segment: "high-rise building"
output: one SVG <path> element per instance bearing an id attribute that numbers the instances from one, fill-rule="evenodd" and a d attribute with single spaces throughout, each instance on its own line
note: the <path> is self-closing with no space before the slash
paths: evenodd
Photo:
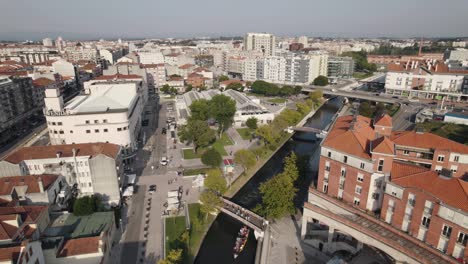
<path id="1" fill-rule="evenodd" d="M 265 33 L 247 33 L 244 38 L 244 49 L 247 50 L 253 50 L 260 51 L 266 56 L 271 56 L 275 55 L 276 41 L 275 36 L 271 34 Z"/>
<path id="2" fill-rule="evenodd" d="M 62 38 L 62 37 L 59 36 L 56 40 L 55 43 L 56 46 L 58 51 L 61 52 L 63 51 L 64 46 L 64 42 Z"/>
<path id="3" fill-rule="evenodd" d="M 304 48 L 307 48 L 308 46 L 308 37 L 306 36 L 301 36 L 299 37 L 298 37 L 296 42 L 302 44 Z"/>
<path id="4" fill-rule="evenodd" d="M 350 57 L 329 57 L 328 60 L 328 77 L 333 78 L 350 78 L 353 76 L 354 70 L 355 65 L 353 59 Z"/>
<path id="5" fill-rule="evenodd" d="M 53 45 L 53 41 L 49 38 L 45 38 L 44 40 L 43 38 L 43 46 L 50 47 L 54 46 Z"/>

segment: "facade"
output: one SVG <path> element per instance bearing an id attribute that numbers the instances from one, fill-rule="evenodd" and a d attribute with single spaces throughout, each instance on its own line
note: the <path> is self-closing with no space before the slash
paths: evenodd
<path id="1" fill-rule="evenodd" d="M 328 77 L 333 78 L 350 78 L 353 76 L 354 72 L 355 65 L 353 59 L 350 57 L 329 57 L 328 60 Z"/>
<path id="2" fill-rule="evenodd" d="M 284 57 L 274 56 L 269 56 L 259 60 L 259 62 L 257 65 L 257 74 L 260 75 L 262 80 L 269 82 L 275 83 L 284 82 L 286 75 L 286 60 Z"/>
<path id="3" fill-rule="evenodd" d="M 468 49 L 457 49 L 455 50 L 451 50 L 449 55 L 448 60 L 459 61 L 468 61 Z"/>
<path id="4" fill-rule="evenodd" d="M 247 33 L 244 38 L 244 49 L 247 50 L 251 50 L 258 51 L 262 52 L 264 56 L 273 56 L 275 55 L 276 45 L 276 39 L 274 35 L 265 33 Z"/>
<path id="5" fill-rule="evenodd" d="M 32 114 L 38 109 L 35 107 L 32 78 L 26 77 L 14 77 L 0 76 L 0 144 L 10 139 L 10 137 L 17 133 L 25 120 L 32 116 Z"/>
<path id="6" fill-rule="evenodd" d="M 99 52 L 96 48 L 92 47 L 84 47 L 79 42 L 76 46 L 66 47 L 65 46 L 64 51 L 63 58 L 67 60 L 68 61 L 77 62 L 81 60 L 93 62 L 97 62 L 100 58 Z"/>
<path id="7" fill-rule="evenodd" d="M 0 263 L 3 264 L 46 264 L 40 242 L 38 241 L 24 241 L 24 242 L 0 248 Z"/>
<path id="8" fill-rule="evenodd" d="M 44 38 L 46 39 L 43 39 L 43 46 L 47 47 L 51 47 L 53 46 L 53 42 L 52 39 L 48 38 Z"/>
<path id="9" fill-rule="evenodd" d="M 121 149 L 118 145 L 107 143 L 87 143 L 85 144 L 58 145 L 27 147 L 18 150 L 9 155 L 2 161 L 0 161 L 0 177 L 52 174 L 59 175 L 63 175 L 70 186 L 76 185 L 80 195 L 90 195 L 94 194 L 99 195 L 106 204 L 113 206 L 118 205 L 120 201 L 120 188 L 124 179 L 122 172 L 124 168 L 122 162 Z"/>
<path id="10" fill-rule="evenodd" d="M 429 251 L 436 256 L 446 260 L 450 263 L 458 259 L 467 259 L 466 242 L 467 223 L 468 185 L 464 180 L 468 173 L 468 146 L 454 142 L 433 134 L 410 131 L 392 131 L 393 126 L 391 116 L 382 115 L 372 120 L 361 116 L 344 116 L 337 118 L 321 145 L 317 187 L 310 190 L 304 213 L 302 234 L 307 243 L 330 254 L 341 249 L 356 255 L 363 247 L 362 243 L 377 247 L 396 259 L 408 259 L 412 252 L 405 252 L 406 256 L 398 255 L 406 250 L 399 248 L 398 244 L 391 246 L 372 243 L 368 236 L 379 226 L 386 229 L 378 231 L 380 238 L 373 241 L 384 241 L 390 233 L 398 234 L 398 239 L 407 240 L 417 246 Z M 353 225 L 365 222 L 378 224 L 374 226 L 370 224 L 357 229 Z M 374 212 L 380 215 L 380 220 L 365 213 Z M 393 228 L 383 225 L 383 221 L 391 224 Z"/>
<path id="11" fill-rule="evenodd" d="M 446 65 L 442 63 L 433 64 L 429 61 L 414 61 L 404 64 L 390 64 L 388 67 L 388 72 L 386 76 L 385 89 L 387 94 L 399 95 L 418 98 L 441 99 L 444 97 L 449 100 L 464 101 L 468 100 L 468 71 L 450 71 Z"/>
<path id="12" fill-rule="evenodd" d="M 131 161 L 137 149 L 139 135 L 141 127 L 141 118 L 148 96 L 147 88 L 139 75 L 116 75 L 112 76 L 102 76 L 92 81 L 84 83 L 84 94 L 76 96 L 65 105 L 62 96 L 58 89 L 47 89 L 46 94 L 44 112 L 47 122 L 51 144 L 55 145 L 97 142 L 107 142 L 117 144 L 121 146 L 126 163 Z"/>
<path id="13" fill-rule="evenodd" d="M 165 61 L 164 55 L 161 52 L 157 51 L 140 51 L 139 53 L 138 51 L 139 58 L 139 62 L 142 64 L 163 64 Z"/>
<path id="14" fill-rule="evenodd" d="M 152 87 L 159 87 L 163 86 L 166 82 L 166 71 L 165 64 L 161 63 L 163 64 L 143 64 L 140 66 L 146 70 L 147 78 L 148 85 Z"/>

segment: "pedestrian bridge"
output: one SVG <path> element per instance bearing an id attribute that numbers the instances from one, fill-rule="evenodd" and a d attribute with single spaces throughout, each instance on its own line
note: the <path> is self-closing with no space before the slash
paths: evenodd
<path id="1" fill-rule="evenodd" d="M 223 203 L 220 209 L 222 212 L 227 214 L 251 228 L 255 231 L 256 238 L 264 236 L 264 233 L 269 224 L 267 220 L 251 211 L 240 206 L 225 198 L 221 198 Z"/>

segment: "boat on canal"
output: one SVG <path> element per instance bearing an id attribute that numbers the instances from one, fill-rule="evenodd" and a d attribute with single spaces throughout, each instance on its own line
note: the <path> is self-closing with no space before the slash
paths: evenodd
<path id="1" fill-rule="evenodd" d="M 233 253 L 234 259 L 236 259 L 245 247 L 245 246 L 247 242 L 250 230 L 247 226 L 243 226 L 240 230 L 236 239 L 234 248 L 233 249 Z"/>

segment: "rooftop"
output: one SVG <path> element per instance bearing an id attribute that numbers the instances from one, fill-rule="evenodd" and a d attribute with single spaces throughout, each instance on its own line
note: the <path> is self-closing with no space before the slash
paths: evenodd
<path id="1" fill-rule="evenodd" d="M 62 236 L 68 238 L 76 238 L 83 237 L 98 236 L 102 232 L 107 230 L 109 226 L 113 223 L 114 214 L 111 212 L 97 212 L 87 216 L 77 216 L 73 214 L 51 215 L 51 222 L 48 228 L 44 232 L 44 236 L 54 237 L 57 236 Z"/>
<path id="2" fill-rule="evenodd" d="M 406 146 L 424 149 L 433 149 L 446 150 L 457 153 L 468 154 L 468 146 L 453 141 L 431 133 L 424 133 L 412 131 L 397 131 L 392 133 L 390 139 L 397 145 Z"/>
<path id="3" fill-rule="evenodd" d="M 0 195 L 10 195 L 15 187 L 22 186 L 27 186 L 26 193 L 40 193 L 39 181 L 42 181 L 43 187 L 46 191 L 57 179 L 59 175 L 29 175 L 27 176 L 0 177 Z"/>
<path id="4" fill-rule="evenodd" d="M 11 263 L 16 263 L 20 255 L 22 247 L 21 245 L 17 245 L 19 246 L 14 246 L 4 247 L 0 248 L 0 261 L 11 261 Z"/>
<path id="5" fill-rule="evenodd" d="M 56 158 L 58 153 L 62 157 L 74 157 L 73 150 L 77 151 L 76 152 L 75 156 L 87 156 L 91 158 L 100 155 L 105 155 L 115 159 L 118 155 L 121 148 L 117 145 L 109 143 L 84 143 L 82 144 L 54 145 L 44 146 L 40 146 L 24 147 L 14 152 L 7 156 L 4 160 L 11 163 L 17 164 L 25 160 L 45 159 Z"/>
<path id="6" fill-rule="evenodd" d="M 65 257 L 81 255 L 86 254 L 99 253 L 99 243 L 100 239 L 99 235 L 94 237 L 87 237 L 72 239 L 65 241 L 61 250 L 57 253 L 57 257 Z"/>

